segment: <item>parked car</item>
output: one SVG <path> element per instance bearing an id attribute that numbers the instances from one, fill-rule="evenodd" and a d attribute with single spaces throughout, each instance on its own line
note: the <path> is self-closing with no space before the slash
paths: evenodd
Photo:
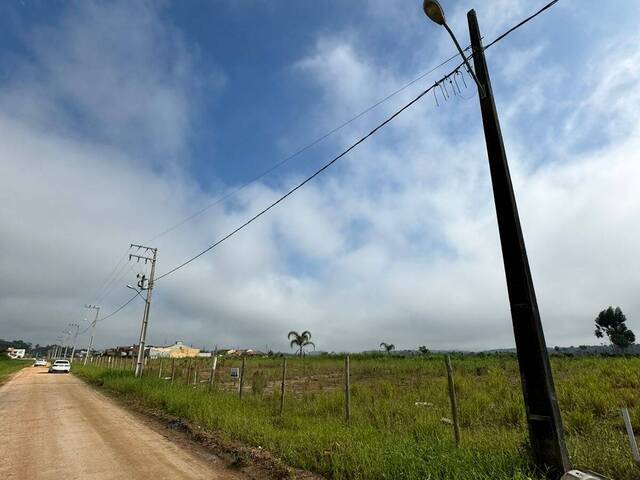
<path id="1" fill-rule="evenodd" d="M 69 373 L 70 371 L 70 362 L 67 360 L 55 360 L 49 368 L 49 373 Z"/>
<path id="2" fill-rule="evenodd" d="M 36 367 L 43 366 L 47 366 L 47 362 L 48 363 L 46 359 L 36 359 L 36 360 L 33 366 Z"/>

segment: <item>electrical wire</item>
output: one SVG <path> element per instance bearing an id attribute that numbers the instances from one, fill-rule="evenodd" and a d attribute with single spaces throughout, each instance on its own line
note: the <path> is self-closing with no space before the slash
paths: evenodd
<path id="1" fill-rule="evenodd" d="M 484 46 L 484 50 L 489 48 L 496 43 L 503 39 L 511 33 L 530 21 L 548 9 L 555 5 L 560 0 L 553 0 L 547 4 L 540 9 L 536 12 L 523 20 L 500 35 L 491 42 L 488 45 Z"/>
<path id="2" fill-rule="evenodd" d="M 157 281 L 173 273 L 189 264 L 219 245 L 240 231 L 270 210 L 327 169 L 332 165 L 389 123 L 408 108 L 418 101 L 434 88 L 455 73 L 465 63 L 463 62 L 439 81 L 422 92 L 412 100 L 382 122 L 366 135 L 362 137 L 311 175 L 238 227 L 202 251 L 156 278 Z M 534 13 L 506 31 L 482 49 L 485 50 L 503 39 L 511 33 L 524 25 L 557 3 L 560 0 L 553 0 Z"/>
<path id="3" fill-rule="evenodd" d="M 126 302 L 115 310 L 109 314 L 100 318 L 95 320 L 95 323 L 97 323 L 105 320 L 114 316 L 122 310 L 132 302 L 138 295 L 138 293 L 137 293 Z M 81 335 L 85 333 L 90 329 L 94 322 L 93 320 L 86 329 L 79 333 L 79 335 Z"/>
<path id="4" fill-rule="evenodd" d="M 219 245 L 232 236 L 266 213 L 296 191 L 326 170 L 332 165 L 370 137 L 419 100 L 462 67 L 463 62 L 433 85 L 423 91 L 411 101 L 398 110 L 366 135 L 361 138 L 310 176 L 283 195 L 238 227 L 196 255 L 168 271 L 157 277 L 155 282 L 170 275 L 189 264 Z M 484 51 L 497 43 L 514 31 L 521 27 L 555 4 L 560 0 L 553 0 L 534 13 L 499 36 L 483 48 Z M 410 82 L 349 121 L 326 134 L 325 138 L 335 131 L 350 123 L 420 79 Z M 102 321 L 115 315 L 133 301 L 138 293 L 113 312 L 97 321 Z M 223 200 L 222 198 L 181 222 L 180 225 L 191 219 Z M 295 153 L 280 163 L 284 163 L 295 156 L 323 139 L 322 137 L 315 142 Z M 455 55 L 433 69 L 438 68 L 457 56 Z M 177 224 L 164 232 L 167 233 L 178 226 Z M 235 191 L 246 187 L 252 180 Z M 424 78 L 431 71 L 420 76 Z M 255 178 L 262 178 L 267 172 Z M 278 168 L 275 165 L 272 169 Z"/>
<path id="5" fill-rule="evenodd" d="M 154 279 L 156 282 L 184 267 L 234 235 L 270 210 L 327 169 L 362 143 L 372 136 L 406 110 L 417 102 L 440 83 L 445 80 L 457 71 L 464 64 L 460 64 L 453 70 L 433 85 L 424 90 L 417 96 L 379 124 L 367 134 L 362 137 L 316 171 L 276 200 L 238 227 L 196 255 Z"/>
<path id="6" fill-rule="evenodd" d="M 401 86 L 386 96 L 349 119 L 315 139 L 311 142 L 244 183 L 235 189 L 220 197 L 177 223 L 157 234 L 144 243 L 150 243 L 176 229 L 243 190 L 247 187 L 263 178 L 301 154 L 310 149 L 332 135 L 355 121 L 424 78 L 458 57 L 459 54 L 456 53 L 417 77 Z M 466 50 L 470 49 L 470 45 L 464 49 Z"/>

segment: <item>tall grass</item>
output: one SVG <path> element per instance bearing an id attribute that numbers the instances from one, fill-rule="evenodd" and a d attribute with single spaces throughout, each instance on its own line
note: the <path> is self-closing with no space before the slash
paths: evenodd
<path id="1" fill-rule="evenodd" d="M 193 362 L 203 383 L 198 386 L 186 384 L 187 361 L 178 362 L 174 384 L 158 378 L 158 362 L 148 364 L 146 377 L 134 379 L 129 369 L 117 370 L 92 366 L 75 368 L 76 373 L 123 395 L 187 420 L 229 439 L 264 448 L 283 458 L 290 465 L 314 471 L 334 479 L 537 479 L 528 462 L 526 426 L 516 359 L 505 357 L 462 357 L 454 360 L 462 436 L 461 446 L 456 449 L 451 426 L 441 419 L 450 416 L 446 372 L 442 358 L 355 357 L 351 361 L 352 407 L 351 426 L 344 422 L 343 359 L 336 357 L 289 359 L 287 394 L 284 417 L 278 416 L 281 359 L 247 359 L 243 398 L 239 401 L 236 382 L 229 377 L 229 368 L 241 365 L 239 359 L 224 359 L 218 369 L 214 390 L 208 393 L 207 384 L 210 361 Z M 640 358 L 565 358 L 552 360 L 558 396 L 565 426 L 570 457 L 576 466 L 597 471 L 618 480 L 640 479 L 639 470 L 633 465 L 619 411 L 620 405 L 628 405 L 639 432 L 640 406 Z M 171 373 L 166 359 L 163 368 L 163 377 Z"/>
<path id="2" fill-rule="evenodd" d="M 0 358 L 0 386 L 8 379 L 9 375 L 33 363 L 31 360 L 27 360 L 11 359 L 3 355 Z"/>

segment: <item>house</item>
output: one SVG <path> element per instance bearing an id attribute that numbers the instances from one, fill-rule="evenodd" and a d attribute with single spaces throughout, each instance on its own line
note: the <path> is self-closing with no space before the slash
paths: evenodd
<path id="1" fill-rule="evenodd" d="M 8 356 L 13 359 L 24 358 L 26 351 L 25 349 L 17 349 L 10 347 L 9 347 L 7 351 Z"/>
<path id="2" fill-rule="evenodd" d="M 196 357 L 200 354 L 200 349 L 187 346 L 182 341 L 177 341 L 174 345 L 159 347 L 149 347 L 148 354 L 150 358 L 157 358 L 161 357 L 170 358 L 185 358 Z"/>

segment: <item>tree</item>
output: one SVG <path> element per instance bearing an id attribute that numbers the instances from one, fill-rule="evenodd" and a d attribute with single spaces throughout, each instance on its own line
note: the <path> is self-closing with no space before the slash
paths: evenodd
<path id="1" fill-rule="evenodd" d="M 605 310 L 601 311 L 595 321 L 596 326 L 595 335 L 598 338 L 602 338 L 606 335 L 613 345 L 623 350 L 635 342 L 635 335 L 626 325 L 626 318 L 620 308 L 616 306 L 615 310 L 610 306 Z"/>
<path id="2" fill-rule="evenodd" d="M 392 350 L 395 350 L 395 345 L 391 343 L 381 342 L 380 345 L 380 347 L 386 350 L 387 354 L 390 354 Z"/>
<path id="3" fill-rule="evenodd" d="M 422 345 L 421 347 L 420 345 L 418 349 L 421 354 L 426 356 L 430 355 L 430 351 L 426 346 Z"/>
<path id="4" fill-rule="evenodd" d="M 304 348 L 308 346 L 312 346 L 315 351 L 315 344 L 311 340 L 311 333 L 308 331 L 304 331 L 300 334 L 294 331 L 290 331 L 287 338 L 291 340 L 290 345 L 292 349 L 295 345 L 299 351 L 299 356 L 302 357 L 304 352 Z"/>

